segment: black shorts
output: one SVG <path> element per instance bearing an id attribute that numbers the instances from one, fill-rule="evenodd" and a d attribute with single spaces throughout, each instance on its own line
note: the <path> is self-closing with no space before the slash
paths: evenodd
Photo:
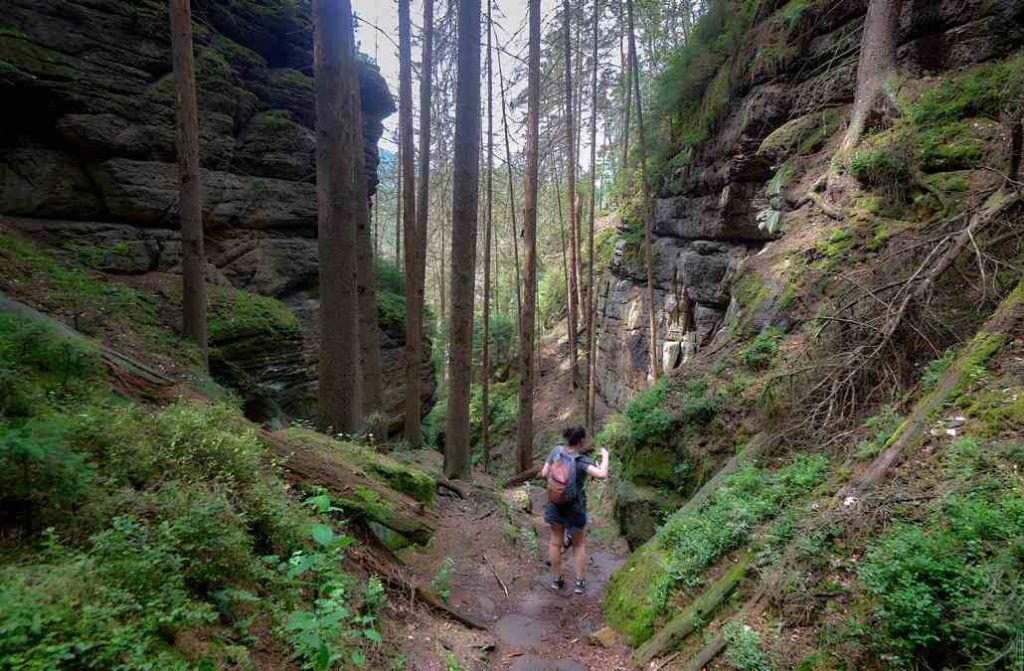
<path id="1" fill-rule="evenodd" d="M 566 527 L 570 532 L 584 529 L 588 520 L 586 510 L 575 510 L 570 506 L 560 506 L 549 502 L 545 509 L 544 518 L 546 523 Z"/>

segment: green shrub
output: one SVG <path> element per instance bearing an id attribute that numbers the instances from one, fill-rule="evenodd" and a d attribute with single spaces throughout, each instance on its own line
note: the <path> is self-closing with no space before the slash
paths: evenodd
<path id="1" fill-rule="evenodd" d="M 92 490 L 95 484 L 95 469 L 87 461 L 86 455 L 71 448 L 67 441 L 68 428 L 60 416 L 50 419 L 33 420 L 16 429 L 0 427 L 0 517 L 30 530 L 62 513 L 66 514 Z"/>
<path id="2" fill-rule="evenodd" d="M 732 668 L 742 671 L 770 671 L 774 668 L 763 651 L 759 634 L 749 626 L 738 622 L 731 622 L 724 628 L 724 635 L 727 645 L 725 653 L 725 658 Z"/>
<path id="3" fill-rule="evenodd" d="M 860 569 L 860 580 L 875 603 L 871 640 L 897 668 L 988 665 L 995 655 L 1024 633 L 1024 620 L 1021 616 L 1024 599 L 1024 572 L 1021 561 L 1024 532 L 1024 498 L 1015 492 L 990 499 L 977 494 L 953 495 L 922 524 L 898 523 L 870 548 Z"/>
<path id="4" fill-rule="evenodd" d="M 231 491 L 236 491 L 259 476 L 262 466 L 261 462 L 264 446 L 251 428 L 245 426 L 237 409 L 221 404 L 198 406 L 185 402 L 180 402 L 167 407 L 154 418 L 161 442 L 159 453 L 161 469 L 164 473 L 187 482 L 216 482 Z"/>
<path id="5" fill-rule="evenodd" d="M 892 436 L 904 421 L 904 416 L 898 413 L 890 406 L 884 406 L 879 413 L 865 420 L 862 427 L 870 431 L 869 437 L 860 441 L 857 447 L 856 458 L 861 459 L 872 458 L 880 453 Z"/>
<path id="6" fill-rule="evenodd" d="M 72 339 L 50 325 L 3 313 L 0 317 L 0 387 L 5 391 L 0 397 L 0 420 L 21 421 L 34 415 L 45 413 L 47 408 L 67 407 L 94 398 L 106 377 L 99 352 L 85 342 Z"/>
<path id="7" fill-rule="evenodd" d="M 670 518 L 657 535 L 659 545 L 670 552 L 671 572 L 671 584 L 688 589 L 700 584 L 702 571 L 724 554 L 744 542 L 756 525 L 775 513 L 782 504 L 809 491 L 823 480 L 827 469 L 827 460 L 820 456 L 798 455 L 791 464 L 773 474 L 749 465 L 726 479 L 702 510 L 691 515 Z"/>
<path id="8" fill-rule="evenodd" d="M 741 350 L 740 356 L 745 366 L 750 370 L 759 371 L 770 368 L 778 353 L 779 343 L 783 333 L 773 328 L 768 328 L 759 333 L 748 347 Z"/>
<path id="9" fill-rule="evenodd" d="M 151 538 L 145 536 L 138 524 L 121 519 L 111 531 L 95 539 L 98 557 L 74 553 L 41 560 L 33 565 L 0 566 L 0 656 L 5 668 L 44 671 L 60 668 L 131 670 L 185 670 L 191 667 L 169 647 L 167 640 L 177 631 L 213 620 L 213 610 L 189 599 L 178 572 L 180 560 Z"/>
<path id="10" fill-rule="evenodd" d="M 904 150 L 894 145 L 886 145 L 877 147 L 869 147 L 855 151 L 850 160 L 851 173 L 860 181 L 868 186 L 884 188 L 891 191 L 902 191 L 910 177 L 910 168 Z"/>

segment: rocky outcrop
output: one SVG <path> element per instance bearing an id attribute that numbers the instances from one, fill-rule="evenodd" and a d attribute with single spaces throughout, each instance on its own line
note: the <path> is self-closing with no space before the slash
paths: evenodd
<path id="1" fill-rule="evenodd" d="M 160 0 L 10 0 L 0 21 L 0 88 L 5 104 L 0 107 L 0 215 L 52 244 L 89 246 L 96 266 L 115 273 L 175 272 L 178 265 L 176 162 L 173 80 L 166 1 Z M 247 353 L 235 367 L 286 398 L 304 398 L 315 384 L 315 324 L 303 317 L 317 302 L 314 85 L 312 78 L 312 34 L 307 0 L 193 0 L 205 224 L 211 279 L 280 299 L 295 307 L 304 328 L 304 346 L 287 346 L 288 361 L 259 351 L 269 344 L 236 348 Z M 391 94 L 376 68 L 363 61 L 360 68 L 366 173 L 370 194 L 375 193 L 382 120 L 395 110 Z M 400 354 L 403 344 L 400 332 L 382 336 L 390 393 L 401 396 Z M 424 357 L 425 404 L 433 397 L 434 381 L 428 358 Z"/>
<path id="2" fill-rule="evenodd" d="M 667 369 L 680 365 L 691 341 L 705 345 L 725 321 L 731 301 L 731 283 L 741 271 L 740 261 L 769 243 L 781 228 L 787 205 L 783 196 L 784 162 L 798 153 L 813 154 L 845 123 L 844 115 L 854 96 L 860 31 L 868 0 L 819 0 L 808 2 L 800 15 L 783 17 L 776 11 L 788 3 L 783 0 L 763 3 L 748 43 L 738 48 L 715 77 L 727 77 L 730 91 L 703 145 L 686 149 L 671 162 L 676 166 L 658 187 L 653 208 L 656 257 L 654 297 L 660 354 Z M 926 76 L 1003 56 L 1024 41 L 1024 5 L 1016 0 L 914 0 L 903 3 L 899 56 L 901 69 L 916 76 Z M 598 353 L 597 377 L 602 395 L 611 406 L 621 408 L 637 392 L 649 386 L 649 341 L 646 313 L 646 276 L 639 250 L 624 237 L 599 289 Z M 687 288 L 694 311 L 688 320 Z M 763 141 L 785 126 L 771 144 Z M 689 336 L 684 321 L 693 325 Z M 703 101 L 711 109 L 715 101 Z"/>

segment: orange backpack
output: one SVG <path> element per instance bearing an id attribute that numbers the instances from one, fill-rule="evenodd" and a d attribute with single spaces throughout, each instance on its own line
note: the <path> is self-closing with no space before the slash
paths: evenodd
<path id="1" fill-rule="evenodd" d="M 558 446 L 550 464 L 547 479 L 547 489 L 549 501 L 557 505 L 563 505 L 569 503 L 577 497 L 576 476 L 576 463 L 577 455 L 567 454 L 562 446 Z"/>

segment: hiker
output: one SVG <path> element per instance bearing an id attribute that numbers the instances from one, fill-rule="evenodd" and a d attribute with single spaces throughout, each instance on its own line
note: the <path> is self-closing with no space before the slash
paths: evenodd
<path id="1" fill-rule="evenodd" d="M 587 455 L 590 451 L 585 448 L 586 431 L 581 425 L 567 428 L 563 434 L 567 444 L 556 446 L 549 455 L 541 471 L 541 477 L 547 478 L 549 502 L 545 510 L 545 520 L 551 527 L 549 551 L 553 577 L 551 587 L 556 590 L 564 589 L 565 583 L 562 573 L 562 545 L 574 547 L 575 571 L 575 581 L 574 594 L 584 594 L 586 586 L 584 576 L 586 561 L 585 528 L 587 523 L 586 476 L 602 479 L 608 478 L 608 450 L 601 447 L 601 460 L 599 466 Z"/>

